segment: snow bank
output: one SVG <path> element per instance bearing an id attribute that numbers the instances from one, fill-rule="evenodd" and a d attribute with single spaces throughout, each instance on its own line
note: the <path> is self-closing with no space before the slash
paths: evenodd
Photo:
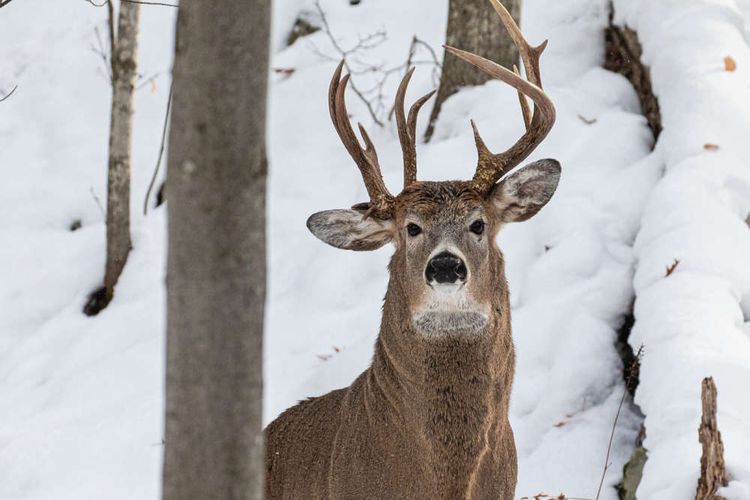
<path id="1" fill-rule="evenodd" d="M 747 223 L 750 212 L 750 141 L 750 54 L 745 35 L 746 23 L 734 2 L 717 0 L 616 0 L 616 21 L 637 30 L 643 46 L 643 61 L 650 66 L 654 89 L 659 98 L 664 128 L 655 155 L 666 171 L 647 201 L 635 247 L 638 265 L 635 277 L 636 305 L 631 345 L 645 344 L 646 352 L 636 399 L 646 416 L 648 459 L 638 494 L 639 498 L 677 499 L 694 497 L 700 470 L 700 448 L 697 431 L 700 420 L 700 380 L 713 375 L 718 388 L 718 424 L 723 436 L 727 468 L 733 482 L 719 493 L 732 500 L 750 499 L 750 401 L 747 384 L 750 377 L 750 232 Z M 732 57 L 737 71 L 725 71 L 724 57 Z M 668 278 L 665 269 L 676 261 L 680 262 Z M 747 2 L 739 2 L 750 15 Z"/>

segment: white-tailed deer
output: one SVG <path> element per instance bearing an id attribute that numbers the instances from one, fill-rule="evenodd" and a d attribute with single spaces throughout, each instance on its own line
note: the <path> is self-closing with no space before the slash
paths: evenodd
<path id="1" fill-rule="evenodd" d="M 334 73 L 329 90 L 330 115 L 336 131 L 361 172 L 370 200 L 347 210 L 330 210 L 311 215 L 307 226 L 316 237 L 335 247 L 353 250 L 374 250 L 392 241 L 396 249 L 389 266 L 390 278 L 372 364 L 349 387 L 306 400 L 284 412 L 266 428 L 266 499 L 481 499 L 508 500 L 514 497 L 517 469 L 515 443 L 507 415 L 515 362 L 503 257 L 494 240 L 503 223 L 528 220 L 549 201 L 558 183 L 561 168 L 556 160 L 535 161 L 500 181 L 501 177 L 527 157 L 547 135 L 555 120 L 555 108 L 540 86 L 539 58 L 546 44 L 531 47 L 499 0 L 490 0 L 520 51 L 528 80 L 485 58 L 450 47 L 445 49 L 518 90 L 526 128 L 524 135 L 508 150 L 495 155 L 487 148 L 472 121 L 479 161 L 471 181 L 426 182 L 416 180 L 416 120 L 419 109 L 433 93 L 419 99 L 404 116 L 404 96 L 413 70 L 406 74 L 397 92 L 395 110 L 404 163 L 404 191 L 393 197 L 383 182 L 374 146 L 361 124 L 362 148 L 349 122 L 344 97 L 349 75 L 341 77 L 343 61 Z M 535 103 L 532 116 L 525 95 Z"/>

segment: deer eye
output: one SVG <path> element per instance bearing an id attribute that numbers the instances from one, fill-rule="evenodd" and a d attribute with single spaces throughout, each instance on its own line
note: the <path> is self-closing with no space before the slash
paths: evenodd
<path id="1" fill-rule="evenodd" d="M 417 225 L 413 223 L 409 223 L 406 228 L 409 235 L 410 236 L 414 237 L 418 235 L 422 232 L 422 229 Z"/>
<path id="2" fill-rule="evenodd" d="M 485 225 L 483 221 L 481 220 L 476 220 L 469 226 L 469 230 L 474 233 L 478 235 L 480 235 L 483 233 Z"/>

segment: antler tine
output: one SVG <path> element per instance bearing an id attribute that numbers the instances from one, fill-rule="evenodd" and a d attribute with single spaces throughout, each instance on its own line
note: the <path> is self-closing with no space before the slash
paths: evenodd
<path id="1" fill-rule="evenodd" d="M 337 67 L 330 82 L 328 98 L 330 115 L 334 126 L 343 144 L 359 168 L 367 191 L 370 198 L 370 203 L 366 216 L 373 215 L 382 219 L 388 219 L 392 214 L 393 195 L 389 192 L 384 183 L 377 156 L 373 143 L 362 125 L 358 124 L 359 129 L 366 147 L 362 148 L 351 126 L 345 102 L 345 91 L 350 77 L 349 73 L 341 79 L 341 73 L 345 62 L 343 59 Z"/>
<path id="2" fill-rule="evenodd" d="M 416 124 L 418 113 L 421 108 L 425 103 L 435 92 L 434 90 L 425 95 L 416 101 L 410 108 L 407 119 L 404 112 L 404 106 L 405 94 L 409 83 L 415 68 L 411 67 L 407 72 L 399 85 L 395 100 L 395 110 L 398 133 L 403 155 L 404 169 L 404 188 L 417 181 L 416 148 Z"/>
<path id="3" fill-rule="evenodd" d="M 527 157 L 537 147 L 550 131 L 555 120 L 555 108 L 548 96 L 542 91 L 539 67 L 539 59 L 546 46 L 546 41 L 536 47 L 530 46 L 510 14 L 498 0 L 490 0 L 518 49 L 529 81 L 522 78 L 517 71 L 513 72 L 494 62 L 465 51 L 446 46 L 447 51 L 468 62 L 491 76 L 504 82 L 518 91 L 526 129 L 522 137 L 506 151 L 498 154 L 492 154 L 485 145 L 474 123 L 472 122 L 478 153 L 478 164 L 472 183 L 475 189 L 486 194 L 500 177 Z M 533 116 L 529 119 L 528 105 L 525 99 L 526 95 L 533 100 L 534 106 Z"/>
<path id="4" fill-rule="evenodd" d="M 531 111 L 529 108 L 528 102 L 526 98 L 522 92 L 518 91 L 517 92 L 524 122 L 525 128 L 528 131 L 531 125 L 531 120 L 532 116 Z M 520 77 L 520 73 L 518 67 L 514 64 L 513 69 L 514 73 Z"/>

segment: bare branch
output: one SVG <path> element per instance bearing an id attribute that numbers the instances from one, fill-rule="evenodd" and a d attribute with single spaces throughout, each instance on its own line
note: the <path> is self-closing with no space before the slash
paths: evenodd
<path id="1" fill-rule="evenodd" d="M 361 52 L 375 48 L 387 40 L 387 33 L 382 29 L 366 35 L 359 35 L 356 43 L 348 47 L 339 42 L 332 30 L 327 17 L 318 0 L 314 4 L 321 23 L 321 30 L 326 36 L 337 55 L 328 54 L 321 50 L 310 40 L 305 41 L 312 52 L 323 59 L 333 62 L 345 61 L 344 67 L 350 75 L 349 86 L 365 106 L 373 121 L 377 125 L 383 127 L 386 119 L 390 121 L 393 115 L 393 108 L 386 97 L 385 88 L 391 77 L 395 75 L 404 76 L 410 67 L 418 65 L 427 65 L 432 66 L 433 72 L 432 76 L 436 86 L 439 79 L 440 65 L 435 52 L 427 43 L 414 36 L 409 47 L 408 56 L 405 62 L 396 66 L 388 68 L 383 63 L 375 64 L 362 60 L 360 56 Z M 376 75 L 376 81 L 370 88 L 364 88 L 356 83 L 354 77 L 362 75 Z M 413 60 L 420 47 L 426 48 L 429 54 L 428 60 Z"/>
<path id="2" fill-rule="evenodd" d="M 4 7 L 9 4 L 12 0 L 0 0 L 0 8 Z"/>
<path id="3" fill-rule="evenodd" d="M 618 407 L 612 427 L 606 454 L 605 461 L 595 500 L 599 500 L 605 477 L 611 463 L 609 462 L 614 436 L 617 425 L 625 399 L 628 394 L 628 387 L 631 385 L 632 379 L 638 371 L 643 354 L 643 345 L 641 345 L 635 355 L 635 360 L 631 366 L 626 378 L 625 386 Z"/>
<path id="4" fill-rule="evenodd" d="M 386 39 L 384 31 L 380 37 L 376 34 L 370 35 L 360 40 L 359 44 L 348 50 L 344 50 L 337 42 L 331 30 L 325 13 L 320 4 L 319 0 L 315 0 L 314 4 L 322 22 L 323 26 L 323 31 L 327 36 L 333 46 L 345 61 L 344 65 L 348 73 L 353 73 L 346 58 L 350 54 L 360 48 L 372 48 Z M 356 85 L 354 81 L 350 79 L 349 86 L 365 105 L 374 122 L 380 127 L 384 126 L 383 122 L 379 119 L 370 102 Z M 374 46 L 373 44 L 375 39 L 379 40 Z"/>
<path id="5" fill-rule="evenodd" d="M 142 74 L 137 74 L 137 83 L 134 90 L 139 90 L 150 83 L 154 82 L 161 74 L 157 72 L 152 74 L 152 75 L 147 77 Z"/>
<path id="6" fill-rule="evenodd" d="M 170 3 L 149 1 L 141 0 L 122 0 L 120 1 L 131 3 L 146 5 L 166 6 L 176 8 L 180 5 Z M 109 0 L 105 0 L 100 4 L 95 3 L 94 0 L 84 0 L 88 3 L 96 7 L 102 7 L 111 3 Z M 12 0 L 7 0 L 8 2 Z"/>
<path id="7" fill-rule="evenodd" d="M 10 91 L 9 93 L 4 96 L 0 98 L 0 102 L 2 102 L 9 98 L 15 92 L 18 87 L 18 85 L 15 85 Z M 7 0 L 8 2 L 12 0 Z"/>
<path id="8" fill-rule="evenodd" d="M 93 186 L 91 186 L 89 191 L 98 208 L 104 219 L 106 220 L 106 213 L 101 202 L 99 198 L 96 194 L 94 190 Z"/>
<path id="9" fill-rule="evenodd" d="M 163 126 L 161 141 L 160 147 L 157 160 L 152 177 L 149 184 L 145 197 L 143 210 L 144 216 L 147 215 L 148 207 L 148 202 L 154 185 L 156 180 L 164 152 L 171 108 L 173 87 L 173 80 L 170 86 L 169 93 Z"/>
<path id="10" fill-rule="evenodd" d="M 93 45 L 90 47 L 92 51 L 102 59 L 104 66 L 104 71 L 109 81 L 112 82 L 113 80 L 113 76 L 111 72 L 111 67 L 110 56 L 107 50 L 104 45 L 99 28 L 95 25 L 94 29 L 97 45 L 95 46 Z"/>

